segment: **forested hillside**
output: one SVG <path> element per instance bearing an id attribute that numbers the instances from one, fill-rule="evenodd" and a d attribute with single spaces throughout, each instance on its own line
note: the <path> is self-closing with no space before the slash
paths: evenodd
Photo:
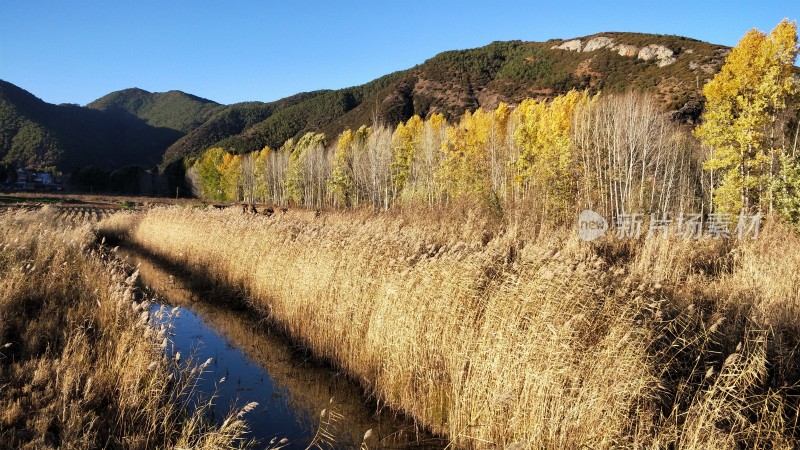
<path id="1" fill-rule="evenodd" d="M 124 116 L 128 115 L 145 121 L 153 127 L 172 129 L 184 133 L 189 132 L 206 121 L 217 112 L 226 108 L 212 101 L 178 91 L 171 91 L 164 93 L 153 93 L 137 88 L 132 88 L 111 93 L 87 105 L 87 108 L 100 110 Z"/>
<path id="2" fill-rule="evenodd" d="M 195 158 L 210 147 L 219 147 L 238 154 L 277 146 L 308 132 L 321 133 L 330 141 L 343 131 L 378 122 L 391 127 L 416 115 L 427 118 L 440 113 L 447 121 L 455 121 L 467 111 L 495 108 L 502 102 L 514 107 L 526 98 L 552 99 L 573 89 L 600 92 L 646 91 L 654 96 L 662 109 L 675 113 L 677 121 L 694 122 L 702 112 L 701 86 L 716 73 L 730 49 L 682 37 L 627 33 L 605 33 L 575 39 L 541 42 L 499 41 L 480 48 L 444 52 L 408 70 L 392 73 L 360 86 L 302 93 L 269 103 L 249 102 L 226 106 L 179 91 L 155 93 L 135 88 L 113 92 L 85 106 L 48 104 L 10 83 L 0 81 L 0 160 L 5 164 L 35 167 L 55 166 L 64 171 L 91 164 L 110 170 L 132 164 L 151 166 L 160 162 L 163 166 L 188 158 Z"/>
<path id="3" fill-rule="evenodd" d="M 729 48 L 682 37 L 629 33 L 604 33 L 572 40 L 553 40 L 543 43 L 515 41 L 494 43 L 475 49 L 444 52 L 411 69 L 384 77 L 362 86 L 328 92 L 302 102 L 230 137 L 212 143 L 203 128 L 198 128 L 184 139 L 204 145 L 180 145 L 180 152 L 173 146 L 168 153 L 168 162 L 179 154 L 185 156 L 196 155 L 206 147 L 221 147 L 239 153 L 257 150 L 267 146 L 277 148 L 290 137 L 298 138 L 306 132 L 321 132 L 330 140 L 346 129 L 356 129 L 377 120 L 392 127 L 416 114 L 424 118 L 440 112 L 449 122 L 458 119 L 466 111 L 473 111 L 480 107 L 493 110 L 501 101 L 514 106 L 526 98 L 549 99 L 573 89 L 610 92 L 645 91 L 655 95 L 661 107 L 676 114 L 679 121 L 695 122 L 702 110 L 701 86 L 718 70 Z"/>
<path id="4" fill-rule="evenodd" d="M 131 115 L 110 114 L 103 111 L 69 104 L 55 105 L 47 103 L 28 92 L 9 83 L 0 80 L 0 162 L 21 167 L 45 168 L 51 165 L 66 171 L 88 165 L 111 169 L 133 164 L 152 166 L 159 162 L 166 147 L 183 134 L 173 129 L 152 126 L 142 119 Z"/>

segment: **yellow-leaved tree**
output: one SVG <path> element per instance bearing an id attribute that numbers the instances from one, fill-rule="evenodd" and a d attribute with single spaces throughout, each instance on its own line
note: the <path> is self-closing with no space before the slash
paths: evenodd
<path id="1" fill-rule="evenodd" d="M 220 172 L 220 168 L 226 150 L 217 147 L 207 149 L 197 160 L 194 164 L 194 167 L 197 172 L 200 186 L 199 193 L 204 198 L 214 200 L 225 200 L 225 194 L 222 185 L 222 175 Z"/>
<path id="2" fill-rule="evenodd" d="M 577 159 L 571 137 L 574 113 L 578 105 L 587 105 L 590 100 L 589 93 L 572 90 L 565 95 L 561 95 L 549 102 L 529 99 L 522 102 L 515 111 L 518 121 L 518 126 L 514 133 L 514 139 L 519 149 L 517 176 L 517 182 L 521 185 L 525 196 L 537 204 L 541 213 L 549 215 L 554 219 L 563 218 L 570 208 L 574 208 L 577 191 L 577 179 L 579 172 L 576 166 Z"/>
<path id="3" fill-rule="evenodd" d="M 260 203 L 265 203 L 272 198 L 271 188 L 266 175 L 269 163 L 270 155 L 273 151 L 269 146 L 265 146 L 262 150 L 254 152 L 254 156 L 255 160 L 254 165 L 254 196 Z"/>
<path id="4" fill-rule="evenodd" d="M 242 156 L 229 153 L 226 152 L 223 156 L 219 171 L 222 177 L 221 187 L 224 194 L 225 200 L 232 201 L 237 201 L 241 199 L 242 173 Z"/>
<path id="5" fill-rule="evenodd" d="M 489 167 L 489 154 L 486 149 L 492 127 L 493 114 L 480 108 L 473 113 L 466 112 L 458 125 L 446 128 L 447 141 L 441 144 L 445 157 L 440 168 L 440 176 L 444 183 L 445 191 L 450 198 L 467 197 L 484 197 L 488 192 L 490 184 Z"/>
<path id="6" fill-rule="evenodd" d="M 363 193 L 359 192 L 359 188 L 356 182 L 356 162 L 363 152 L 363 148 L 370 134 L 370 127 L 362 126 L 355 131 L 349 129 L 344 131 L 339 137 L 332 161 L 331 175 L 328 185 L 335 206 L 342 206 L 346 207 L 358 205 Z"/>
<path id="7" fill-rule="evenodd" d="M 392 149 L 393 157 L 391 167 L 392 177 L 394 188 L 396 192 L 395 197 L 402 191 L 411 176 L 411 170 L 416 151 L 422 138 L 423 122 L 420 116 L 414 115 L 406 123 L 400 122 L 397 126 L 392 137 Z"/>
<path id="8" fill-rule="evenodd" d="M 329 188 L 333 197 L 334 202 L 334 206 L 342 206 L 347 207 L 351 205 L 354 185 L 352 174 L 352 145 L 355 134 L 351 129 L 346 129 L 339 137 L 333 158 L 331 179 L 329 181 Z"/>
<path id="9" fill-rule="evenodd" d="M 293 147 L 289 156 L 285 178 L 286 194 L 290 200 L 307 207 L 321 207 L 325 199 L 327 180 L 330 174 L 330 166 L 326 159 L 325 150 L 325 134 L 309 132 L 302 136 Z"/>
<path id="10" fill-rule="evenodd" d="M 784 132 L 785 121 L 777 120 L 787 108 L 787 101 L 797 93 L 797 85 L 793 75 L 794 65 L 797 55 L 797 24 L 784 19 L 768 35 L 755 29 L 748 31 L 731 52 L 720 71 L 703 89 L 706 100 L 703 122 L 694 130 L 695 134 L 712 153 L 703 166 L 715 175 L 712 205 L 715 210 L 734 214 L 756 210 L 771 209 L 773 204 L 772 183 L 785 150 L 776 138 Z"/>
<path id="11" fill-rule="evenodd" d="M 410 203 L 419 202 L 431 206 L 440 204 L 444 196 L 442 187 L 443 183 L 440 172 L 440 167 L 445 154 L 442 150 L 442 144 L 446 139 L 447 121 L 441 113 L 433 113 L 422 125 L 421 134 L 411 162 L 410 176 L 404 186 L 402 194 L 403 201 Z"/>

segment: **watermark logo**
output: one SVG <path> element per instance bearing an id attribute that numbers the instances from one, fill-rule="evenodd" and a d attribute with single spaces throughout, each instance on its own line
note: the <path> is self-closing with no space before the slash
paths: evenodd
<path id="1" fill-rule="evenodd" d="M 604 217 L 593 211 L 589 210 L 585 210 L 580 213 L 578 222 L 579 230 L 579 235 L 581 239 L 588 242 L 603 236 L 609 227 L 608 223 Z"/>
<path id="2" fill-rule="evenodd" d="M 748 215 L 743 214 L 737 217 L 726 214 L 710 213 L 705 217 L 699 213 L 685 214 L 681 212 L 674 218 L 665 214 L 658 216 L 652 213 L 648 215 L 641 213 L 619 213 L 615 218 L 612 236 L 617 239 L 637 239 L 644 234 L 648 238 L 655 237 L 668 238 L 670 235 L 687 239 L 699 239 L 704 236 L 714 239 L 726 239 L 735 238 L 740 240 L 745 238 L 756 239 L 759 234 L 761 222 L 763 218 L 760 214 Z M 580 239 L 589 242 L 603 236 L 609 228 L 607 220 L 599 214 L 590 210 L 584 210 L 579 214 L 578 227 Z"/>

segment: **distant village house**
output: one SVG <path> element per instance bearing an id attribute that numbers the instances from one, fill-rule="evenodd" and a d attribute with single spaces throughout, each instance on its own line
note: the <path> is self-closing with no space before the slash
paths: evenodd
<path id="1" fill-rule="evenodd" d="M 59 191 L 63 190 L 64 182 L 62 175 L 53 175 L 52 173 L 29 169 L 18 169 L 16 172 L 16 181 L 14 185 L 16 190 L 27 191 Z"/>

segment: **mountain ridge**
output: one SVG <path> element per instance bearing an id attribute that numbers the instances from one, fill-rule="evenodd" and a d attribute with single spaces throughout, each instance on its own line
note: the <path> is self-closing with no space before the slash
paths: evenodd
<path id="1" fill-rule="evenodd" d="M 71 170 L 79 166 L 92 165 L 105 168 L 116 168 L 131 164 L 154 165 L 160 161 L 165 146 L 177 139 L 176 132 L 166 128 L 150 126 L 141 119 L 109 114 L 102 111 L 70 104 L 55 105 L 47 103 L 25 90 L 0 79 L 0 161 L 20 167 L 43 168 L 52 165 L 62 170 Z"/>
<path id="2" fill-rule="evenodd" d="M 108 112 L 122 114 L 129 114 L 142 119 L 152 126 L 168 128 L 185 133 L 199 126 L 214 114 L 225 106 L 212 101 L 177 90 L 172 90 L 161 93 L 153 93 L 140 88 L 130 88 L 110 93 L 86 105 L 86 108 L 101 110 Z"/>
<path id="3" fill-rule="evenodd" d="M 91 164 L 111 170 L 128 164 L 149 165 L 160 163 L 162 167 L 197 155 L 212 145 L 243 153 L 269 146 L 275 149 L 286 140 L 310 131 L 321 132 L 331 139 L 345 129 L 379 121 L 393 125 L 416 114 L 425 117 L 441 112 L 448 120 L 457 120 L 464 112 L 480 108 L 495 108 L 501 101 L 513 105 L 526 98 L 548 99 L 572 89 L 611 92 L 640 90 L 652 93 L 678 120 L 690 122 L 697 120 L 703 105 L 701 86 L 717 72 L 730 48 L 680 36 L 619 32 L 606 32 L 568 39 L 552 39 L 542 42 L 516 41 L 496 41 L 482 47 L 442 52 L 409 69 L 391 73 L 358 86 L 300 93 L 272 102 L 247 102 L 225 105 L 177 90 L 155 93 L 136 87 L 112 92 L 86 105 L 53 105 L 16 86 L 0 80 L 0 162 L 36 167 L 55 166 L 65 170 Z"/>

